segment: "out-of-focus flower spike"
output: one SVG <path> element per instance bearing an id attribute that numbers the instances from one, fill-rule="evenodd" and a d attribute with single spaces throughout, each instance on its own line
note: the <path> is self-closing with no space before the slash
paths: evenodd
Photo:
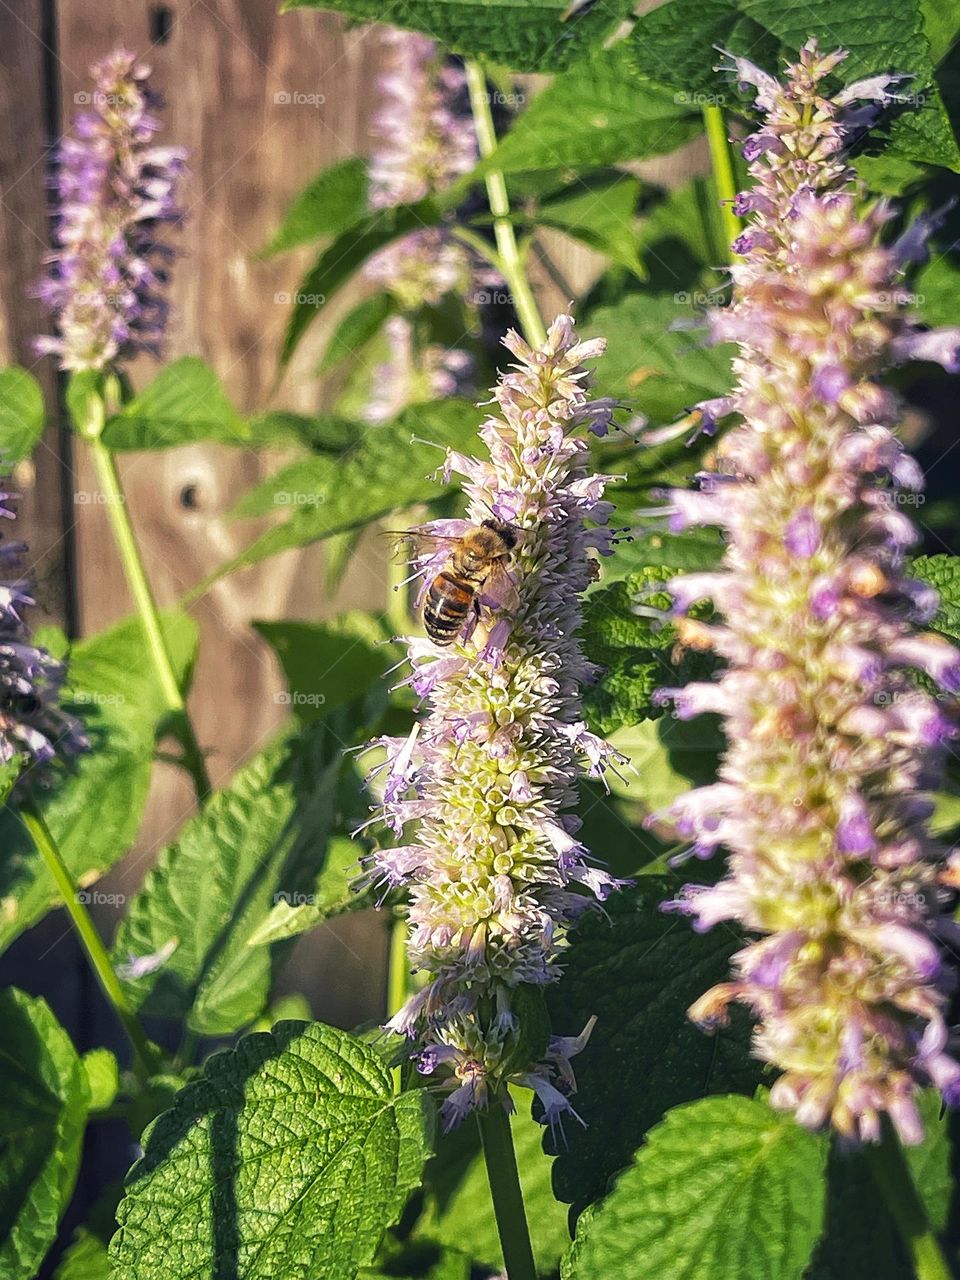
<path id="1" fill-rule="evenodd" d="M 76 116 L 73 134 L 60 143 L 56 181 L 55 244 L 48 273 L 34 291 L 56 316 L 56 335 L 37 339 L 38 354 L 55 354 L 66 371 L 103 370 L 140 352 L 160 355 L 169 311 L 166 293 L 172 247 L 162 239 L 165 227 L 182 219 L 177 193 L 185 168 L 186 153 L 178 147 L 156 147 L 152 141 L 161 124 L 153 113 L 160 101 L 149 85 L 150 70 L 127 51 L 119 49 L 92 67 L 91 109 Z"/>
<path id="2" fill-rule="evenodd" d="M 33 644 L 24 620 L 24 610 L 34 604 L 29 585 L 19 577 L 13 581 L 0 582 L 0 765 L 9 765 L 17 756 L 23 760 L 22 781 L 43 781 L 47 766 L 57 758 L 65 759 L 86 749 L 88 744 L 80 722 L 60 707 L 60 696 L 66 677 L 66 667 L 46 650 Z M 0 565 L 18 572 L 26 548 L 21 544 L 0 543 Z M 13 518 L 13 508 L 3 505 L 3 516 Z M 0 499 L 4 503 L 15 495 L 4 492 Z"/>
<path id="3" fill-rule="evenodd" d="M 947 1051 L 944 1023 L 949 987 L 938 884 L 960 884 L 928 832 L 930 806 L 921 792 L 936 788 L 944 745 L 955 728 L 912 673 L 920 671 L 952 694 L 960 690 L 960 655 L 944 638 L 919 630 L 936 612 L 935 592 L 905 576 L 904 553 L 918 535 L 898 500 L 902 485 L 917 489 L 923 478 L 892 433 L 899 401 L 875 378 L 903 358 L 933 359 L 956 369 L 960 330 L 923 330 L 909 314 L 909 294 L 898 284 L 903 263 L 917 259 L 936 219 L 929 217 L 889 248 L 883 241 L 889 207 L 858 208 L 853 175 L 841 157 L 861 119 L 848 110 L 853 101 L 886 102 L 900 77 L 884 75 L 858 81 L 831 99 L 820 84 L 844 54 L 822 55 L 811 41 L 780 83 L 735 59 L 738 76 L 755 87 L 763 117 L 746 150 L 755 187 L 741 205 L 753 221 L 737 244 L 733 302 L 711 329 L 740 342 L 731 406 L 742 420 L 716 448 L 717 471 L 699 477 L 699 493 L 671 496 L 674 523 L 720 523 L 729 539 L 721 572 L 672 581 L 677 611 L 709 596 L 725 621 L 702 637 L 731 662 L 719 680 L 661 692 L 682 718 L 706 710 L 724 715 L 728 745 L 717 784 L 677 799 L 671 810 L 678 832 L 701 856 L 723 845 L 729 852 L 727 875 L 712 887 L 688 885 L 667 908 L 690 915 L 700 931 L 730 919 L 759 936 L 734 957 L 734 980 L 705 993 L 690 1014 L 708 1026 L 723 1025 L 730 1000 L 746 1003 L 757 1017 L 756 1052 L 782 1072 L 770 1100 L 810 1127 L 831 1125 L 844 1137 L 876 1142 L 884 1111 L 907 1143 L 923 1137 L 915 1099 L 920 1084 L 933 1083 L 951 1105 L 960 1098 L 960 1068 Z"/>

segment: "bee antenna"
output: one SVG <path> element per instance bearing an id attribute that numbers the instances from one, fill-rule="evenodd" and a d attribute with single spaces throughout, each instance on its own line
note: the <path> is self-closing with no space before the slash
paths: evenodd
<path id="1" fill-rule="evenodd" d="M 447 446 L 441 444 L 437 442 L 422 438 L 412 433 L 408 441 L 411 443 L 417 443 L 440 449 L 446 451 Z"/>

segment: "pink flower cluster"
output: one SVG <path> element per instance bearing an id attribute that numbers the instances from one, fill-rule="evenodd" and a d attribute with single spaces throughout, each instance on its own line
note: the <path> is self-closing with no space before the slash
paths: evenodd
<path id="1" fill-rule="evenodd" d="M 929 790 L 937 785 L 943 746 L 955 730 L 917 673 L 949 693 L 960 691 L 960 654 L 942 637 L 924 629 L 939 607 L 935 591 L 909 576 L 906 557 L 917 536 L 901 497 L 922 485 L 922 474 L 892 432 L 900 409 L 896 395 L 879 380 L 886 368 L 915 357 L 957 369 L 960 330 L 924 331 L 909 315 L 902 267 L 922 250 L 928 223 L 885 245 L 882 234 L 891 214 L 883 202 L 861 207 L 843 151 L 887 99 L 897 76 L 876 76 L 826 98 L 820 82 L 844 60 L 842 51 L 824 56 L 811 41 L 782 83 L 740 57 L 733 62 L 740 80 L 754 87 L 762 121 L 744 147 L 754 186 L 736 202 L 751 224 L 735 245 L 734 300 L 711 321 L 715 337 L 738 342 L 736 390 L 708 413 L 740 418 L 718 445 L 716 469 L 701 475 L 697 492 L 671 492 L 672 526 L 719 525 L 729 540 L 721 570 L 674 579 L 671 587 L 679 614 L 697 600 L 712 599 L 722 621 L 684 623 L 729 663 L 719 680 L 662 692 L 682 718 L 709 711 L 723 716 L 729 745 L 717 783 L 682 796 L 669 811 L 697 857 L 728 849 L 728 871 L 717 884 L 687 886 L 672 907 L 693 916 L 698 930 L 732 919 L 758 937 L 737 954 L 732 980 L 709 991 L 690 1012 L 707 1026 L 724 1022 L 729 1001 L 743 1001 L 757 1016 L 756 1052 L 781 1070 L 770 1100 L 812 1128 L 831 1124 L 843 1135 L 874 1142 L 885 1112 L 908 1144 L 923 1137 L 915 1099 L 919 1084 L 933 1082 L 948 1102 L 960 1102 L 960 1067 L 948 1051 L 944 1013 L 949 985 L 941 944 L 956 928 L 941 915 L 941 851 L 928 834 Z"/>

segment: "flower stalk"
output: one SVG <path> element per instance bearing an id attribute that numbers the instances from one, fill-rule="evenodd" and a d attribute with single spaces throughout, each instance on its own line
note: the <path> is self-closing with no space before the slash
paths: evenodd
<path id="1" fill-rule="evenodd" d="M 27 795 L 20 805 L 20 816 L 59 892 L 74 929 L 103 991 L 123 1026 L 134 1052 L 138 1074 L 145 1079 L 159 1071 L 162 1063 L 158 1050 L 148 1039 L 138 1018 L 131 1006 L 112 966 L 109 956 L 90 916 L 80 898 L 78 888 L 46 823 L 32 796 Z"/>
<path id="2" fill-rule="evenodd" d="M 869 1147 L 867 1153 L 873 1176 L 907 1249 L 917 1280 L 953 1280 L 953 1274 L 931 1226 L 900 1143 L 891 1125 L 884 1123 L 880 1142 Z"/>
<path id="3" fill-rule="evenodd" d="M 741 222 L 734 209 L 738 191 L 726 121 L 722 106 L 708 103 L 701 108 L 710 154 L 715 185 L 720 199 L 721 215 L 728 243 L 735 241 L 740 235 L 742 228 Z"/>
<path id="4" fill-rule="evenodd" d="M 149 656 L 170 717 L 169 729 L 179 741 L 183 751 L 183 765 L 191 777 L 199 804 L 203 805 L 213 789 L 205 760 L 192 724 L 163 632 L 161 621 L 127 509 L 127 505 L 114 455 L 99 436 L 103 421 L 103 402 L 92 396 L 99 406 L 94 416 L 80 432 L 87 442 L 104 498 L 109 521 L 146 642 Z"/>
<path id="5" fill-rule="evenodd" d="M 508 1111 L 497 1101 L 476 1116 L 506 1272 L 507 1280 L 536 1280 L 537 1273 L 527 1220 Z"/>
<path id="6" fill-rule="evenodd" d="M 140 353 L 161 354 L 170 309 L 166 296 L 173 250 L 163 233 L 182 219 L 176 191 L 185 172 L 185 153 L 181 148 L 156 146 L 155 136 L 162 126 L 154 111 L 162 104 L 150 84 L 150 69 L 129 52 L 119 48 L 91 68 L 93 83 L 89 109 L 75 115 L 71 132 L 59 145 L 54 217 L 56 249 L 35 292 L 53 312 L 56 334 L 37 339 L 37 352 L 56 355 L 63 370 L 89 378 L 94 374 L 108 391 L 91 390 L 83 396 L 83 417 L 73 425 L 89 446 L 116 543 L 174 733 L 182 744 L 184 765 L 193 781 L 201 805 L 211 790 L 205 762 L 186 708 L 129 516 L 114 456 L 101 437 L 122 364 Z"/>
<path id="7" fill-rule="evenodd" d="M 494 264 L 503 276 L 511 293 L 524 336 L 531 345 L 540 346 L 546 341 L 546 330 L 523 263 L 510 214 L 510 204 L 504 174 L 495 168 L 488 168 L 485 174 L 485 183 L 491 212 L 494 218 L 494 232 L 498 252 Z M 466 75 L 480 155 L 486 161 L 496 149 L 497 142 L 484 73 L 478 63 L 467 60 Z"/>
<path id="8" fill-rule="evenodd" d="M 601 354 L 603 341 L 578 342 L 570 317 L 560 316 L 539 349 L 510 332 L 504 342 L 518 361 L 494 391 L 498 412 L 480 428 L 489 462 L 449 452 L 446 469 L 466 476 L 467 520 L 437 520 L 415 531 L 418 548 L 413 561 L 422 597 L 449 560 L 451 544 L 485 526 L 507 530 L 515 547 L 512 566 L 485 579 L 457 634 L 448 633 L 444 643 L 420 636 L 406 638 L 413 673 L 406 681 L 428 705 L 428 713 L 407 738 L 380 738 L 386 757 L 373 774 L 379 798 L 370 821 L 383 823 L 402 843 L 370 854 L 369 881 L 409 889 L 410 959 L 427 979 L 388 1024 L 411 1040 L 411 1057 L 445 1094 L 443 1121 L 449 1129 L 470 1112 L 500 1105 L 510 1081 L 535 1090 L 551 1124 L 573 1110 L 566 1096 L 575 1088 L 569 1058 L 584 1048 L 590 1027 L 575 1037 L 550 1037 L 541 988 L 558 978 L 565 935 L 580 916 L 618 884 L 593 864 L 576 837 L 576 784 L 584 772 L 600 778 L 613 753 L 583 725 L 579 687 L 595 675 L 578 646 L 579 596 L 593 576 L 589 551 L 609 548 L 603 478 L 587 471 L 588 446 L 576 428 L 606 432 L 613 405 L 588 399 L 586 361 Z"/>

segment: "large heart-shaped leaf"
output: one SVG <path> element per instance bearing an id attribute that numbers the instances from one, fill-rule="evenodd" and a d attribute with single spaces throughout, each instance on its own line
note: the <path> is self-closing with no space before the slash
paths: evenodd
<path id="1" fill-rule="evenodd" d="M 59 1221 L 71 1195 L 79 1164 L 88 1103 L 87 1076 L 69 1038 L 42 999 L 34 999 L 12 988 L 0 992 L 0 1021 L 3 1027 L 3 1046 L 0 1055 L 0 1274 L 7 1280 L 31 1280 L 57 1233 Z"/>
<path id="2" fill-rule="evenodd" d="M 764 1101 L 727 1095 L 701 1100 L 672 1110 L 650 1134 L 632 1166 L 617 1181 L 611 1193 L 580 1227 L 564 1271 L 565 1280 L 590 1280 L 615 1275 L 622 1280 L 658 1280 L 665 1276 L 696 1280 L 801 1280 L 824 1222 L 826 1142 L 799 1127 L 792 1118 L 776 1114 Z"/>
<path id="3" fill-rule="evenodd" d="M 241 770 L 226 789 L 212 795 L 204 809 L 183 827 L 176 842 L 164 849 L 122 922 L 115 943 L 115 959 L 135 975 L 139 958 L 164 954 L 164 964 L 127 982 L 130 997 L 145 1013 L 186 1020 L 195 1031 L 209 1035 L 229 1034 L 257 1018 L 269 996 L 274 959 L 267 948 L 252 950 L 246 945 L 276 904 L 314 893 L 314 878 L 323 867 L 327 839 L 336 817 L 336 786 L 341 763 L 341 744 L 323 724 L 299 735 L 285 734 Z"/>
<path id="4" fill-rule="evenodd" d="M 395 1094 L 388 1070 L 373 1050 L 344 1032 L 318 1024 L 281 1022 L 269 1033 L 248 1036 L 233 1051 L 210 1058 L 203 1079 L 183 1090 L 172 1110 L 160 1117 L 144 1134 L 144 1155 L 127 1176 L 127 1193 L 118 1210 L 119 1231 L 110 1248 L 118 1280 L 168 1280 L 172 1277 L 216 1280 L 355 1280 L 358 1269 L 370 1263 L 384 1230 L 398 1219 L 409 1192 L 418 1184 L 431 1141 L 432 1106 L 423 1090 Z"/>
<path id="5" fill-rule="evenodd" d="M 362 21 L 389 21 L 395 25 L 423 32 L 458 54 L 487 58 L 518 71 L 551 71 L 570 65 L 597 47 L 633 6 L 631 0 L 607 0 L 600 4 L 562 0 L 395 0 L 387 12 L 380 0 L 286 0 L 284 10 L 303 8 L 335 10 Z"/>

